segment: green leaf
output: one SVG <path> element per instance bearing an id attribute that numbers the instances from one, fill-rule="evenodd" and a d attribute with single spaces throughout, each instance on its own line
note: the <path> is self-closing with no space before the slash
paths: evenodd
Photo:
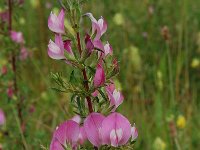
<path id="1" fill-rule="evenodd" d="M 104 101 L 108 101 L 108 98 L 107 97 L 101 89 L 98 89 L 99 92 L 104 100 Z"/>

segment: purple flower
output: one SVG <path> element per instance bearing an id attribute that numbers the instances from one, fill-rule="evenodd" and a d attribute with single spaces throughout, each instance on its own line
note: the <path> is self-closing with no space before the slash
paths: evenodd
<path id="1" fill-rule="evenodd" d="M 48 26 L 50 30 L 56 33 L 63 34 L 65 33 L 64 24 L 64 19 L 65 13 L 63 9 L 62 9 L 57 17 L 52 11 L 48 19 Z"/>
<path id="2" fill-rule="evenodd" d="M 120 114 L 116 112 L 111 114 L 104 119 L 102 123 L 102 127 L 101 131 L 102 135 L 103 143 L 109 145 L 116 147 L 126 144 L 131 136 L 131 127 L 130 123 L 127 118 Z"/>
<path id="3" fill-rule="evenodd" d="M 10 34 L 12 41 L 16 42 L 17 43 L 24 43 L 24 40 L 22 32 L 11 31 Z"/>
<path id="4" fill-rule="evenodd" d="M 102 125 L 102 121 L 103 121 L 105 117 L 101 114 L 97 113 L 92 113 L 85 119 L 84 124 L 84 128 L 88 139 L 94 146 L 99 147 L 102 145 L 102 135 L 101 137 L 102 129 L 101 131 Z"/>
<path id="5" fill-rule="evenodd" d="M 96 70 L 96 72 L 94 78 L 94 86 L 97 87 L 98 87 L 104 84 L 105 82 L 105 73 L 102 66 L 99 64 L 98 63 Z"/>
<path id="6" fill-rule="evenodd" d="M 106 86 L 106 91 L 108 95 L 110 101 L 110 105 L 115 107 L 113 109 L 112 111 L 115 111 L 118 106 L 121 105 L 122 101 L 123 103 L 124 98 L 122 94 L 119 90 L 116 89 L 114 84 L 109 84 L 111 85 Z"/>
<path id="7" fill-rule="evenodd" d="M 69 146 L 69 145 L 74 149 L 75 149 L 78 139 L 80 130 L 79 125 L 79 124 L 74 121 L 70 120 L 68 121 L 67 121 L 63 123 L 58 127 L 57 128 L 54 132 L 50 147 L 50 150 L 65 150 L 63 149 Z"/>
<path id="8" fill-rule="evenodd" d="M 5 117 L 4 113 L 2 109 L 0 109 L 0 125 L 3 125 L 5 122 Z"/>

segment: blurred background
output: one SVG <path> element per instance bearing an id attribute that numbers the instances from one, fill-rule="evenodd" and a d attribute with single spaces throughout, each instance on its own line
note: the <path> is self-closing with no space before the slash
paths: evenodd
<path id="1" fill-rule="evenodd" d="M 139 132 L 139 136 L 134 148 L 136 150 L 195 150 L 200 149 L 200 134 L 199 130 L 200 126 L 200 75 L 200 1 L 196 0 L 125 0 L 89 0 L 83 7 L 83 13 L 92 12 L 95 18 L 104 17 L 108 23 L 108 31 L 104 37 L 105 41 L 108 40 L 114 49 L 114 55 L 118 57 L 120 62 L 120 73 L 116 82 L 118 86 L 122 90 L 125 97 L 125 102 L 117 110 L 128 117 L 131 122 L 136 124 Z M 52 132 L 59 123 L 73 116 L 71 108 L 69 107 L 70 99 L 70 95 L 55 92 L 51 90 L 53 83 L 50 76 L 50 72 L 56 72 L 61 71 L 66 78 L 69 74 L 70 68 L 61 62 L 52 60 L 47 56 L 47 47 L 49 39 L 53 37 L 47 26 L 47 20 L 51 11 L 58 12 L 61 8 L 56 0 L 25 0 L 23 6 L 14 9 L 14 17 L 13 28 L 24 33 L 26 44 L 32 55 L 26 62 L 23 62 L 19 70 L 21 86 L 25 92 L 24 96 L 27 101 L 27 106 L 24 111 L 26 122 L 25 126 L 27 131 L 24 139 L 29 147 L 29 149 L 40 149 L 46 147 L 50 144 Z M 5 145 L 5 149 L 21 149 L 13 135 L 22 136 L 17 131 L 15 121 L 3 128 L 9 134 L 9 138 L 2 132 L 0 135 L 0 143 Z M 11 121 L 13 117 L 8 105 L 7 97 L 6 93 L 1 92 L 0 107 L 5 111 L 7 122 Z M 0 12 L 7 6 L 0 2 Z M 5 64 L 5 60 L 0 59 L 0 67 Z M 90 24 L 89 20 L 82 25 L 88 27 L 87 23 Z"/>

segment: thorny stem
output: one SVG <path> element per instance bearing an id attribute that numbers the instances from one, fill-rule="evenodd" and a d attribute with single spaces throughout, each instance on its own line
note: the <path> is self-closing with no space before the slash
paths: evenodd
<path id="1" fill-rule="evenodd" d="M 88 82 L 87 74 L 86 73 L 86 69 L 84 69 L 86 68 L 82 69 L 82 73 L 84 78 L 84 86 L 87 91 L 89 90 L 89 86 L 87 80 Z M 77 32 L 77 43 L 80 56 L 81 56 L 82 51 L 81 48 L 80 38 L 80 34 L 81 33 Z M 89 96 L 86 97 L 87 101 L 90 114 L 91 112 L 92 114 L 93 110 L 91 99 Z"/>

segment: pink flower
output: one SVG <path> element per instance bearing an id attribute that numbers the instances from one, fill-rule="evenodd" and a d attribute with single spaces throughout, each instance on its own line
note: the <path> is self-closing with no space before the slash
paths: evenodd
<path id="1" fill-rule="evenodd" d="M 63 43 L 61 35 L 55 35 L 55 44 L 51 39 L 49 42 L 48 49 L 48 53 L 49 57 L 51 57 L 53 59 L 65 59 L 64 52 L 64 43 Z"/>
<path id="2" fill-rule="evenodd" d="M 27 58 L 29 54 L 26 48 L 24 47 L 22 47 L 20 53 L 20 57 L 19 55 L 20 60 L 24 60 L 27 59 Z"/>
<path id="3" fill-rule="evenodd" d="M 123 103 L 124 98 L 121 92 L 115 88 L 114 84 L 111 84 L 106 87 L 106 91 L 108 95 L 110 101 L 110 105 L 115 107 L 113 109 L 112 111 L 115 111 L 118 106 L 121 105 L 122 101 Z"/>
<path id="4" fill-rule="evenodd" d="M 98 55 L 100 59 L 105 57 L 109 54 L 112 55 L 113 54 L 113 50 L 111 45 L 110 45 L 108 41 L 107 42 L 104 46 L 100 40 L 96 40 L 98 41 L 94 41 L 94 46 L 99 49 L 103 51 L 104 52 L 100 52 L 99 50 Z"/>
<path id="5" fill-rule="evenodd" d="M 93 39 L 98 40 L 99 40 L 102 35 L 106 32 L 107 28 L 107 24 L 103 17 L 102 17 L 97 21 L 93 16 L 91 13 L 87 13 L 86 16 L 87 16 L 91 19 L 92 23 L 92 33 L 93 35 L 96 31 L 96 37 Z"/>
<path id="6" fill-rule="evenodd" d="M 104 46 L 104 55 L 107 56 L 108 54 L 112 55 L 113 51 L 112 47 L 109 43 L 108 40 L 107 42 Z"/>
<path id="7" fill-rule="evenodd" d="M 22 32 L 11 31 L 10 34 L 12 40 L 17 43 L 24 43 L 24 40 Z"/>
<path id="8" fill-rule="evenodd" d="M 111 114 L 104 119 L 102 123 L 102 127 L 101 134 L 102 132 L 103 143 L 109 145 L 116 147 L 126 144 L 131 136 L 131 127 L 130 123 L 127 118 L 120 114 L 115 112 Z"/>
<path id="9" fill-rule="evenodd" d="M 64 21 L 65 13 L 63 9 L 62 9 L 57 17 L 54 13 L 51 12 L 51 13 L 48 19 L 48 26 L 50 30 L 56 33 L 63 34 L 65 33 L 64 25 Z"/>
<path id="10" fill-rule="evenodd" d="M 137 139 L 138 135 L 138 131 L 136 127 L 135 128 L 135 124 L 131 129 L 132 138 L 131 141 L 135 141 Z"/>
<path id="11" fill-rule="evenodd" d="M 12 98 L 14 93 L 12 86 L 11 88 L 10 86 L 7 90 L 7 96 L 10 98 Z"/>
<path id="12" fill-rule="evenodd" d="M 2 109 L 0 109 L 0 125 L 3 125 L 5 122 L 5 117 L 4 113 Z"/>
<path id="13" fill-rule="evenodd" d="M 50 147 L 50 150 L 64 150 L 63 145 L 65 148 L 69 146 L 69 145 L 75 149 L 78 139 L 80 130 L 79 125 L 79 124 L 74 121 L 70 120 L 68 121 L 67 121 L 63 123 L 58 127 L 57 128 L 54 132 Z"/>
<path id="14" fill-rule="evenodd" d="M 6 75 L 7 73 L 7 67 L 4 65 L 1 69 L 1 71 L 2 75 Z"/>
<path id="15" fill-rule="evenodd" d="M 74 56 L 74 55 L 71 48 L 71 41 L 69 40 L 65 40 L 63 43 L 62 38 L 62 36 L 61 35 L 57 35 L 56 33 L 55 37 L 55 41 L 54 43 L 51 39 L 49 42 L 48 47 L 48 53 L 49 57 L 51 57 L 53 59 L 66 59 L 64 53 L 65 49 L 66 51 L 69 55 Z"/>
<path id="16" fill-rule="evenodd" d="M 88 139 L 94 146 L 98 147 L 102 145 L 102 135 L 101 137 L 102 129 L 101 131 L 102 125 L 102 121 L 103 121 L 105 117 L 101 114 L 97 113 L 92 112 L 94 113 L 92 113 L 85 119 L 84 124 L 84 128 Z"/>
<path id="17" fill-rule="evenodd" d="M 96 72 L 94 78 L 94 86 L 97 87 L 98 87 L 104 84 L 106 79 L 105 78 L 105 74 L 103 68 L 99 63 L 97 66 Z"/>

